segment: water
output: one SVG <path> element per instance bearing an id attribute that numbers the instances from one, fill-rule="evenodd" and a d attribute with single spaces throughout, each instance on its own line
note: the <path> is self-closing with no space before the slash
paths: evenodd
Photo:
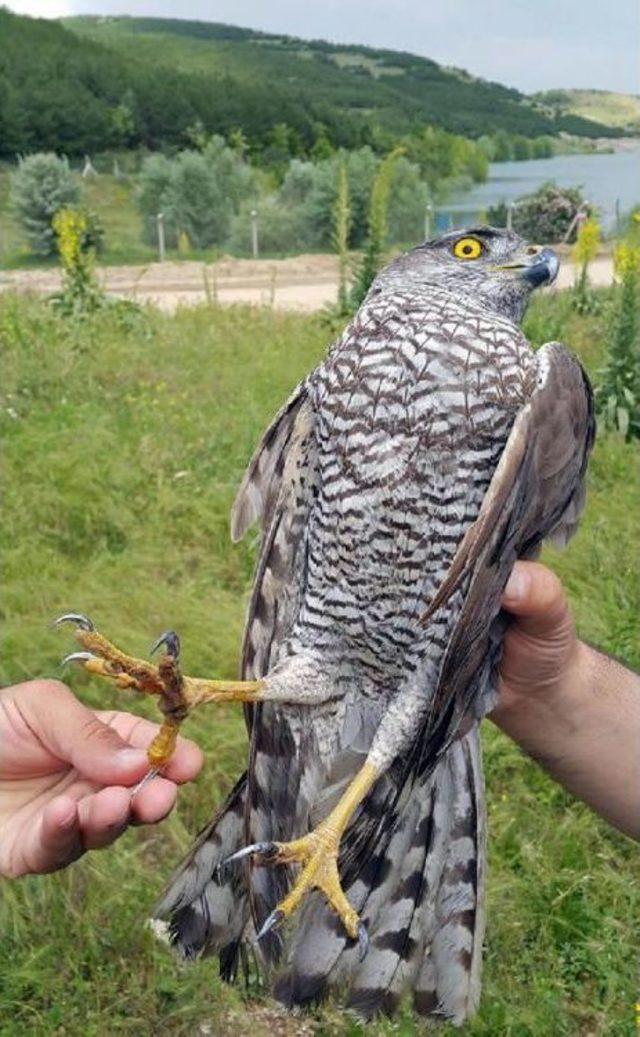
<path id="1" fill-rule="evenodd" d="M 481 213 L 495 203 L 512 201 L 535 190 L 543 183 L 550 180 L 562 187 L 580 187 L 585 198 L 596 207 L 603 226 L 607 231 L 616 225 L 616 199 L 622 216 L 640 201 L 640 145 L 629 150 L 622 150 L 609 154 L 583 154 L 561 155 L 550 158 L 515 162 L 492 163 L 489 168 L 489 176 L 486 183 L 475 185 L 468 191 L 454 194 L 448 202 L 440 207 L 437 216 L 438 231 L 447 230 L 450 220 L 453 227 L 476 221 Z"/>

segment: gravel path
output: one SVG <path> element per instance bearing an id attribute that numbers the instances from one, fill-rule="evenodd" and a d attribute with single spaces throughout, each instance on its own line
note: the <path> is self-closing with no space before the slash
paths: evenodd
<path id="1" fill-rule="evenodd" d="M 272 306 L 280 309 L 314 312 L 335 301 L 337 290 L 337 261 L 334 255 L 310 254 L 279 260 L 248 260 L 226 259 L 210 264 L 189 261 L 157 263 L 141 266 L 97 267 L 98 279 L 109 294 L 155 305 L 170 313 L 181 305 L 194 305 L 211 298 L 222 304 L 239 303 Z M 18 270 L 0 272 L 0 289 L 50 294 L 60 288 L 60 275 L 56 269 Z M 592 285 L 603 286 L 611 284 L 614 275 L 611 256 L 602 255 L 591 264 L 589 274 Z M 562 264 L 555 288 L 560 289 L 571 286 L 574 281 L 574 266 L 566 259 Z"/>

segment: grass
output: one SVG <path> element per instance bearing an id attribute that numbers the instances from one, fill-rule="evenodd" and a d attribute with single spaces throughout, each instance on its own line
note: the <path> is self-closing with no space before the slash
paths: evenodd
<path id="1" fill-rule="evenodd" d="M 637 133 L 640 126 L 640 100 L 638 96 L 598 90 L 569 90 L 564 92 L 566 96 L 566 103 L 563 108 L 572 113 L 608 126 L 618 126 Z"/>
<path id="2" fill-rule="evenodd" d="M 144 655 L 155 635 L 171 626 L 181 631 L 186 671 L 233 676 L 254 556 L 253 544 L 229 545 L 227 516 L 235 487 L 261 429 L 292 386 L 325 352 L 328 331 L 317 319 L 248 308 L 179 310 L 172 318 L 153 311 L 100 313 L 84 325 L 66 323 L 39 300 L 0 296 L 0 343 L 3 351 L 4 521 L 2 534 L 4 647 L 0 675 L 3 683 L 60 674 L 58 661 L 70 645 L 68 638 L 47 628 L 52 617 L 69 607 L 87 612 L 121 645 Z M 220 706 L 187 723 L 206 753 L 206 769 L 198 783 L 182 791 L 178 812 L 159 828 L 131 830 L 112 850 L 92 854 L 62 874 L 2 884 L 0 897 L 0 1035 L 101 1037 L 105 1035 L 278 1034 L 362 1035 L 366 1030 L 331 1005 L 307 1022 L 284 1019 L 267 999 L 252 1000 L 220 983 L 211 960 L 183 967 L 143 927 L 160 885 L 244 765 L 246 741 L 240 711 Z M 640 908 L 638 850 L 559 788 L 488 724 L 485 737 L 490 828 L 489 917 L 483 1002 L 479 1016 L 462 1032 L 485 1037 L 632 1037 L 638 971 L 631 933 Z M 634 571 L 638 546 L 637 449 L 614 438 L 601 438 L 591 467 L 589 503 L 582 529 L 567 553 L 546 555 L 567 584 L 582 635 L 637 664 L 638 583 Z M 528 330 L 535 341 L 562 336 L 581 353 L 593 373 L 601 364 L 606 315 L 581 319 L 571 313 L 565 295 L 541 300 L 529 317 Z M 122 703 L 153 717 L 153 708 L 74 672 L 66 675 L 83 701 L 108 708 Z M 408 1012 L 398 1019 L 366 1027 L 372 1037 L 424 1033 Z"/>

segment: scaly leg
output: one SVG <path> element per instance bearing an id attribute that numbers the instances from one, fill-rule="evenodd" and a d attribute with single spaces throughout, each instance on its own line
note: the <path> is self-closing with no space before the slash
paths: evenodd
<path id="1" fill-rule="evenodd" d="M 286 843 L 271 842 L 251 844 L 227 858 L 222 867 L 249 855 L 260 857 L 265 864 L 300 864 L 303 868 L 291 890 L 266 920 L 257 936 L 258 940 L 278 926 L 296 910 L 306 894 L 315 888 L 323 892 L 331 906 L 340 918 L 348 935 L 359 942 L 362 958 L 366 952 L 368 941 L 366 929 L 348 900 L 342 888 L 338 871 L 338 855 L 341 838 L 356 809 L 373 786 L 380 774 L 380 769 L 373 762 L 366 762 L 350 784 L 333 810 L 317 828 L 302 838 Z"/>
<path id="2" fill-rule="evenodd" d="M 63 662 L 77 661 L 82 663 L 88 672 L 114 681 L 118 687 L 132 689 L 140 693 L 158 696 L 159 707 L 164 716 L 163 724 L 147 750 L 151 771 L 145 780 L 156 774 L 166 765 L 174 751 L 180 726 L 187 715 L 197 706 L 206 702 L 251 702 L 260 701 L 264 681 L 231 681 L 207 680 L 183 676 L 180 671 L 178 661 L 180 646 L 178 636 L 172 631 L 165 632 L 152 647 L 151 654 L 164 645 L 167 653 L 162 656 L 157 665 L 127 655 L 96 631 L 91 620 L 81 614 L 70 613 L 57 618 L 56 625 L 69 621 L 76 625 L 75 636 L 83 650 L 67 656 Z"/>

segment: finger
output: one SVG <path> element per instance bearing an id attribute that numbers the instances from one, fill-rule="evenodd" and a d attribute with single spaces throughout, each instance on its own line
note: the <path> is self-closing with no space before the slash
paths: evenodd
<path id="1" fill-rule="evenodd" d="M 544 565 L 534 562 L 517 562 L 506 585 L 502 601 L 503 609 L 517 617 L 516 625 L 519 631 L 534 639 L 545 640 L 550 638 L 557 639 L 560 629 L 564 634 L 571 621 L 568 602 L 562 584 L 556 575 Z"/>
<path id="2" fill-rule="evenodd" d="M 151 824 L 159 822 L 167 816 L 174 807 L 177 797 L 177 788 L 173 781 L 158 777 L 154 779 L 138 793 L 131 803 L 131 814 L 133 823 L 142 824 Z"/>
<path id="3" fill-rule="evenodd" d="M 36 836 L 32 852 L 28 855 L 30 870 L 35 873 L 44 873 L 56 870 L 70 863 L 83 854 L 77 805 L 69 796 L 59 796 L 46 805 L 42 813 L 39 832 Z"/>
<path id="4" fill-rule="evenodd" d="M 55 757 L 66 763 L 70 763 L 84 776 L 102 785 L 130 785 L 140 779 L 148 766 L 145 752 L 139 747 L 134 747 L 121 737 L 114 728 L 102 722 L 93 712 L 80 703 L 66 686 L 55 680 L 24 685 L 20 700 L 21 711 L 31 730 Z"/>
<path id="5" fill-rule="evenodd" d="M 159 730 L 159 725 L 126 712 L 97 713 L 98 717 L 111 726 L 130 744 L 138 748 L 147 748 Z M 167 765 L 163 770 L 163 774 L 173 782 L 182 783 L 192 780 L 196 777 L 203 765 L 203 755 L 199 747 L 191 740 L 179 736 L 175 751 Z"/>
<path id="6" fill-rule="evenodd" d="M 83 847 L 88 850 L 101 848 L 111 844 L 123 833 L 129 822 L 131 801 L 130 790 L 123 787 L 108 787 L 80 801 L 78 807 L 81 839 Z"/>

